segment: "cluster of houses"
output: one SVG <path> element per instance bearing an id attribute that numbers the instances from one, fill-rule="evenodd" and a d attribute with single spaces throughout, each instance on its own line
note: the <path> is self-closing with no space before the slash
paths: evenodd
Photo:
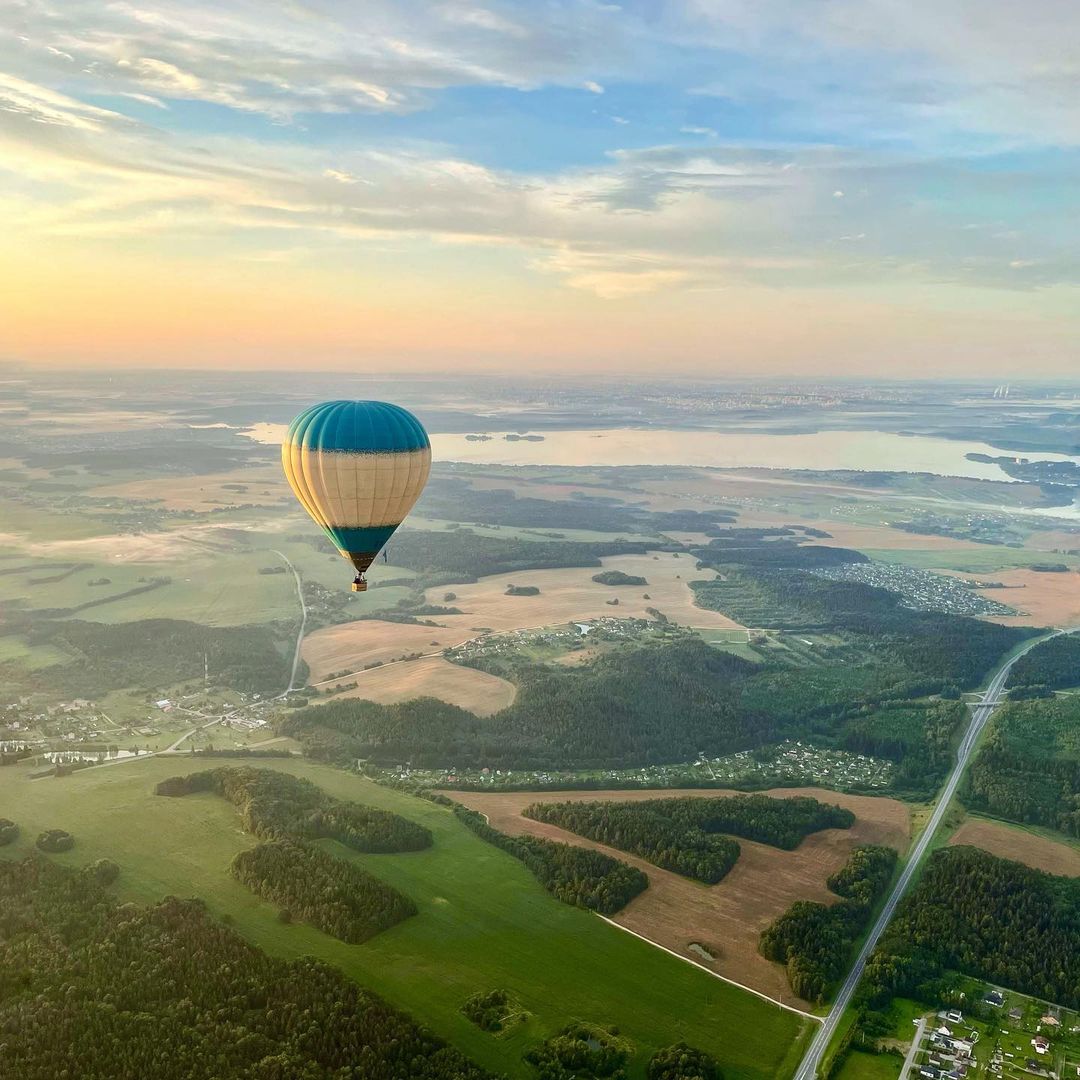
<path id="1" fill-rule="evenodd" d="M 974 1046 L 978 1039 L 978 1033 L 972 1030 L 966 1038 L 955 1034 L 955 1026 L 962 1023 L 963 1017 L 959 1011 L 951 1010 L 940 1017 L 943 1022 L 929 1034 L 929 1056 L 927 1062 L 919 1067 L 919 1075 L 927 1080 L 962 1080 L 974 1065 Z"/>

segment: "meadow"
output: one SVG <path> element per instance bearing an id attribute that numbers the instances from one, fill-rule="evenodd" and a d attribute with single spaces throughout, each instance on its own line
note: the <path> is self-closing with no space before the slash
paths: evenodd
<path id="1" fill-rule="evenodd" d="M 413 898 L 421 912 L 363 945 L 347 946 L 307 926 L 280 924 L 274 907 L 258 899 L 228 874 L 231 857 L 252 844 L 232 806 L 210 795 L 168 800 L 151 794 L 156 781 L 204 766 L 178 755 L 88 770 L 64 779 L 28 780 L 25 770 L 12 767 L 0 774 L 0 815 L 15 819 L 23 830 L 17 843 L 2 850 L 4 858 L 24 855 L 41 829 L 66 827 L 77 837 L 74 851 L 55 857 L 71 865 L 109 856 L 123 867 L 117 888 L 126 899 L 149 903 L 168 894 L 202 897 L 216 916 L 228 916 L 248 939 L 279 956 L 319 956 L 405 1009 L 487 1068 L 524 1080 L 534 1074 L 521 1058 L 526 1048 L 574 1020 L 616 1025 L 635 1045 L 632 1076 L 642 1078 L 647 1057 L 657 1048 L 682 1039 L 709 1051 L 722 1063 L 727 1080 L 764 1080 L 791 1075 L 807 1035 L 807 1022 L 758 999 L 588 913 L 554 901 L 517 860 L 472 835 L 443 807 L 386 789 L 349 773 L 299 761 L 275 762 L 273 766 L 312 779 L 331 794 L 395 811 L 430 828 L 436 839 L 431 850 L 400 855 L 359 855 L 331 841 L 321 842 L 338 857 L 352 859 Z M 510 990 L 531 1017 L 501 1038 L 483 1033 L 460 1014 L 460 1006 L 471 993 L 498 988 Z"/>

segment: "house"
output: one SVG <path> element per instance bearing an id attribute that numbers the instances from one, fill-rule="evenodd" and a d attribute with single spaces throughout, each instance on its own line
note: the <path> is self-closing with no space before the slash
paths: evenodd
<path id="1" fill-rule="evenodd" d="M 1038 1054 L 1044 1054 L 1048 1052 L 1050 1048 L 1049 1040 L 1045 1036 L 1037 1035 L 1031 1041 L 1032 1046 Z"/>
<path id="2" fill-rule="evenodd" d="M 1004 1002 L 1004 997 L 999 991 L 993 990 L 986 994 L 984 998 L 984 1002 L 994 1007 L 1001 1007 Z"/>
<path id="3" fill-rule="evenodd" d="M 1047 1014 L 1040 1017 L 1040 1024 L 1044 1024 L 1051 1027 L 1061 1027 L 1061 1022 L 1059 1018 L 1050 1014 Z"/>
<path id="4" fill-rule="evenodd" d="M 1008 1015 L 1009 1019 L 1015 1023 L 1019 1023 L 1023 1017 L 1023 1009 L 1019 1007 L 1010 1008 Z"/>
<path id="5" fill-rule="evenodd" d="M 951 1010 L 946 1015 L 946 1019 L 950 1022 L 960 1024 L 963 1018 L 961 1012 L 957 1010 Z"/>

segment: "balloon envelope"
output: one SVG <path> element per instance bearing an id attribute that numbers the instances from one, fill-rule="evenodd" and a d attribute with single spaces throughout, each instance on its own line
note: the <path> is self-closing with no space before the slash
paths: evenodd
<path id="1" fill-rule="evenodd" d="M 428 435 L 418 420 L 406 410 L 393 404 L 371 401 L 329 401 L 310 407 L 292 421 L 281 450 L 284 472 L 298 500 L 335 545 L 341 555 L 352 562 L 359 574 L 353 588 L 364 589 L 363 574 L 418 499 L 430 473 L 431 453 Z"/>

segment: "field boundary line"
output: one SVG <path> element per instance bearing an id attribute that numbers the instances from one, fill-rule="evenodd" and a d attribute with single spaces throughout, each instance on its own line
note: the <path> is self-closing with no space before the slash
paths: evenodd
<path id="1" fill-rule="evenodd" d="M 814 1021 L 821 1023 L 823 1018 L 785 1003 L 762 992 L 703 966 L 694 960 L 658 943 L 638 932 L 631 929 L 604 915 L 594 912 L 603 921 L 694 967 L 715 978 L 777 1006 L 782 1009 Z"/>

